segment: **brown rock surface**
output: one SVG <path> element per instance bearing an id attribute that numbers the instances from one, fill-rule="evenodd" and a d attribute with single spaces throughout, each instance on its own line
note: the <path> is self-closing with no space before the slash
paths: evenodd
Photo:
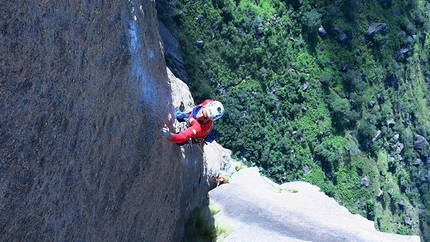
<path id="1" fill-rule="evenodd" d="M 202 153 L 197 150 L 181 151 L 179 147 L 159 137 L 159 129 L 168 119 L 173 107 L 167 73 L 160 42 L 154 1 L 68 1 L 43 0 L 39 1 L 6 0 L 0 2 L 0 197 L 0 241 L 179 241 L 182 237 L 186 218 L 193 208 L 207 202 L 207 183 L 203 177 Z"/>

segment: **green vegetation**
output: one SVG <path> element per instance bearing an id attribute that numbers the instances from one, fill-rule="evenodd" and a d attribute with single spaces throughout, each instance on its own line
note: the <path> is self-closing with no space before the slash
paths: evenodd
<path id="1" fill-rule="evenodd" d="M 235 162 L 235 170 L 238 171 L 242 169 L 247 168 L 247 166 L 241 162 Z M 221 174 L 221 176 L 225 177 L 227 180 L 228 181 L 229 176 L 226 174 Z"/>
<path id="2" fill-rule="evenodd" d="M 189 241 L 216 242 L 214 241 L 220 242 L 233 231 L 233 230 L 228 223 L 221 221 L 215 221 L 213 215 L 217 214 L 221 210 L 221 206 L 212 204 L 208 206 L 199 207 L 195 208 L 191 213 L 186 225 L 186 233 L 184 241 Z"/>
<path id="3" fill-rule="evenodd" d="M 230 224 L 224 221 L 218 221 L 218 220 L 214 223 L 216 224 L 217 232 L 217 242 L 221 242 L 229 235 L 233 232 L 233 228 L 230 225 Z"/>
<path id="4" fill-rule="evenodd" d="M 217 230 L 216 232 L 215 222 L 212 216 L 211 212 L 208 207 L 200 207 L 194 209 L 191 213 L 186 226 L 186 234 L 185 241 L 215 241 L 217 236 Z"/>
<path id="5" fill-rule="evenodd" d="M 178 24 L 185 64 L 190 78 L 188 83 L 197 102 L 209 97 L 223 101 L 227 114 L 216 124 L 220 134 L 219 143 L 232 150 L 237 160 L 244 160 L 246 165 L 258 167 L 262 174 L 279 183 L 297 180 L 305 180 L 316 185 L 351 211 L 372 220 L 381 231 L 405 234 L 420 234 L 425 241 L 429 239 L 430 190 L 428 173 L 430 169 L 428 162 L 429 146 L 425 141 L 420 147 L 414 146 L 417 134 L 430 141 L 430 102 L 427 96 L 430 77 L 429 60 L 430 3 L 423 0 L 393 0 L 389 3 L 374 1 L 324 1 L 309 0 L 300 5 L 299 1 L 259 0 L 200 0 L 194 1 L 178 0 L 175 18 Z M 389 26 L 369 35 L 371 23 L 383 23 Z M 318 34 L 318 29 L 322 24 L 327 34 Z M 204 41 L 204 46 L 195 46 L 197 40 Z"/>
<path id="6" fill-rule="evenodd" d="M 296 193 L 300 192 L 296 189 L 286 188 L 278 187 L 278 192 L 281 193 L 284 191 L 286 191 L 292 193 Z"/>
<path id="7" fill-rule="evenodd" d="M 212 204 L 208 206 L 210 207 L 209 208 L 210 210 L 212 215 L 216 215 L 221 209 L 222 208 L 218 205 Z"/>

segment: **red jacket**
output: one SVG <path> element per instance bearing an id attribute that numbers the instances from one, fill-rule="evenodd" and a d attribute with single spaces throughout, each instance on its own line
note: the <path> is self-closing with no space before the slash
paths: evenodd
<path id="1" fill-rule="evenodd" d="M 213 121 L 209 120 L 205 122 L 197 121 L 193 115 L 192 111 L 188 119 L 188 121 L 189 127 L 181 132 L 177 134 L 174 134 L 174 136 L 171 142 L 178 143 L 182 143 L 187 141 L 191 138 L 203 138 L 207 136 L 207 135 L 210 131 L 213 125 Z M 214 100 L 208 99 L 203 102 L 197 105 L 198 106 L 203 106 L 213 101 Z"/>

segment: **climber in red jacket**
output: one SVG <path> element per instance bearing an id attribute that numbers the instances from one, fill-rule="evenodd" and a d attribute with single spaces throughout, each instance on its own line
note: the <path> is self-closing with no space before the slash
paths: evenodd
<path id="1" fill-rule="evenodd" d="M 212 128 L 214 122 L 223 116 L 224 112 L 224 108 L 221 102 L 208 99 L 203 102 L 195 107 L 191 110 L 187 112 L 182 112 L 177 110 L 175 114 L 177 119 L 187 118 L 188 124 L 188 128 L 178 134 L 172 133 L 170 131 L 166 124 L 164 126 L 160 131 L 160 135 L 164 138 L 166 138 L 170 141 L 179 144 L 185 143 L 192 138 L 199 140 L 204 140 Z"/>

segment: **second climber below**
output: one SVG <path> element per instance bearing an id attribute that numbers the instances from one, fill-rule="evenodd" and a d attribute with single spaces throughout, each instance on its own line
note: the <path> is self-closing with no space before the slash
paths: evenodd
<path id="1" fill-rule="evenodd" d="M 179 133 L 171 133 L 166 124 L 160 131 L 160 135 L 165 138 L 174 143 L 181 144 L 187 143 L 190 139 L 194 139 L 195 142 L 200 143 L 204 142 L 206 137 L 212 129 L 214 122 L 223 116 L 224 112 L 224 108 L 221 102 L 208 99 L 193 108 L 184 112 L 178 111 L 180 110 L 175 110 L 176 119 L 181 120 L 187 119 L 188 124 L 188 128 Z"/>

